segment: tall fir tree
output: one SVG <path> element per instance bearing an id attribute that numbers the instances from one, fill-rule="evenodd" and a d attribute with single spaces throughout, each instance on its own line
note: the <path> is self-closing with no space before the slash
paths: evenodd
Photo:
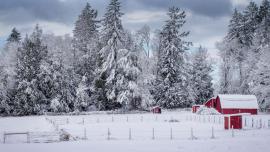
<path id="1" fill-rule="evenodd" d="M 21 36 L 19 32 L 18 32 L 16 28 L 13 28 L 12 31 L 7 40 L 9 42 L 19 42 L 21 40 Z"/>
<path id="2" fill-rule="evenodd" d="M 96 81 L 96 88 L 97 92 L 95 93 L 98 101 L 98 105 L 99 109 L 105 109 L 103 110 L 112 109 L 119 107 L 119 103 L 117 101 L 116 81 L 117 70 L 118 50 L 124 49 L 125 43 L 126 42 L 125 33 L 121 22 L 121 18 L 123 14 L 120 10 L 122 4 L 117 0 L 111 0 L 106 10 L 102 23 L 103 27 L 101 35 L 101 39 L 103 46 L 99 53 L 100 60 L 100 64 L 99 77 Z M 105 96 L 106 97 L 100 97 Z"/>
<path id="3" fill-rule="evenodd" d="M 89 3 L 87 3 L 85 7 L 80 14 L 78 19 L 75 24 L 74 35 L 74 43 L 75 55 L 76 61 L 74 70 L 79 76 L 79 83 L 84 80 L 85 86 L 85 87 L 89 88 L 85 90 L 89 90 L 83 93 L 88 96 L 89 99 L 92 94 L 94 94 L 90 91 L 90 88 L 94 85 L 93 82 L 96 76 L 96 69 L 98 65 L 98 50 L 99 30 L 98 32 L 99 24 L 98 26 L 99 21 L 97 19 L 97 10 L 95 10 L 91 7 Z M 77 90 L 77 92 L 81 92 L 83 90 Z M 92 103 L 87 103 L 87 105 L 91 104 Z M 84 103 L 82 102 L 76 102 L 79 103 Z M 80 106 L 84 106 L 86 105 L 82 105 Z M 79 100 L 81 99 L 76 99 Z"/>
<path id="4" fill-rule="evenodd" d="M 81 79 L 84 75 L 87 79 L 86 80 L 87 86 L 91 85 L 95 76 L 95 70 L 97 63 L 97 54 L 98 32 L 99 24 L 98 26 L 99 21 L 95 18 L 97 18 L 97 11 L 93 9 L 92 8 L 88 2 L 85 7 L 80 14 L 78 19 L 75 24 L 75 28 L 73 32 L 74 34 L 74 40 L 75 58 L 77 59 L 77 63 L 75 63 L 75 72 L 79 74 Z"/>
<path id="5" fill-rule="evenodd" d="M 243 41 L 242 42 L 245 46 L 249 47 L 253 44 L 252 43 L 254 37 L 254 33 L 257 26 L 258 24 L 259 16 L 258 12 L 259 13 L 257 4 L 254 2 L 252 0 L 243 12 L 243 25 L 242 23 L 243 28 L 243 32 L 241 36 Z"/>
<path id="6" fill-rule="evenodd" d="M 167 20 L 165 25 L 161 33 L 161 43 L 159 56 L 158 63 L 158 73 L 156 81 L 155 95 L 155 99 L 158 105 L 167 108 L 171 108 L 184 107 L 189 106 L 188 100 L 189 96 L 187 88 L 188 83 L 187 81 L 188 73 L 186 68 L 185 57 L 185 51 L 187 50 L 190 43 L 185 41 L 184 38 L 188 36 L 189 32 L 181 32 L 182 28 L 186 21 L 185 20 L 186 15 L 184 11 L 180 11 L 180 9 L 175 7 L 171 7 L 168 12 L 169 20 Z"/>
<path id="7" fill-rule="evenodd" d="M 213 71 L 211 63 L 207 60 L 208 58 L 208 54 L 206 49 L 201 47 L 196 51 L 192 57 L 192 61 L 191 78 L 192 85 L 195 104 L 202 104 L 213 96 L 213 90 L 214 92 L 212 81 L 213 80 L 210 74 Z"/>
<path id="8" fill-rule="evenodd" d="M 15 107 L 14 114 L 19 115 L 39 114 L 42 113 L 42 109 L 44 102 L 45 98 L 42 92 L 39 87 L 39 83 L 38 76 L 40 73 L 40 67 L 43 60 L 47 55 L 47 47 L 42 44 L 42 40 L 41 38 L 42 34 L 42 30 L 37 25 L 34 30 L 31 36 L 25 38 L 21 48 L 18 49 L 16 71 L 16 83 L 15 87 L 16 93 L 15 97 L 14 102 Z"/>
<path id="9" fill-rule="evenodd" d="M 259 10 L 259 24 L 257 26 L 257 30 L 256 28 L 255 35 L 256 39 L 253 41 L 257 44 L 254 45 L 264 46 L 268 44 L 269 44 L 270 40 L 270 7 L 270 2 L 267 0 L 263 0 Z M 255 49 L 258 51 L 260 51 L 260 49 Z"/>
<path id="10" fill-rule="evenodd" d="M 270 4 L 269 0 L 263 0 L 259 8 L 258 17 L 258 22 L 262 22 L 263 19 L 266 18 L 267 15 L 268 17 L 270 9 Z"/>

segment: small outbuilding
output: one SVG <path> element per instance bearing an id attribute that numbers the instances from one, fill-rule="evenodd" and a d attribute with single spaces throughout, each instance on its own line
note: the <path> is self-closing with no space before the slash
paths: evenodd
<path id="1" fill-rule="evenodd" d="M 251 115 L 248 113 L 241 113 L 243 114 L 239 114 L 225 115 L 224 118 L 224 129 L 242 129 L 243 127 L 243 116 L 246 115 Z"/>
<path id="2" fill-rule="evenodd" d="M 193 105 L 192 108 L 192 113 L 196 113 L 200 107 L 201 106 L 203 105 Z"/>
<path id="3" fill-rule="evenodd" d="M 153 107 L 152 106 L 151 112 L 155 113 L 159 113 L 160 115 L 161 111 L 161 107 L 157 106 Z"/>
<path id="4" fill-rule="evenodd" d="M 254 114 L 254 115 L 258 113 L 258 104 L 256 96 L 252 95 L 227 95 L 221 94 L 216 97 L 217 98 L 212 98 L 205 103 L 205 106 L 209 108 L 215 108 L 219 113 L 224 114 L 230 114 L 247 113 Z"/>
<path id="5" fill-rule="evenodd" d="M 236 114 L 234 115 L 228 115 L 224 116 L 224 129 L 242 129 L 242 115 L 240 114 Z"/>

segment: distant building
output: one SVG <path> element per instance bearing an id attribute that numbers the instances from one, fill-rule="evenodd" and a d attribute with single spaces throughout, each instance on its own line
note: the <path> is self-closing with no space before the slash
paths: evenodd
<path id="1" fill-rule="evenodd" d="M 152 106 L 151 112 L 156 113 L 161 113 L 161 107 L 157 106 L 153 107 Z"/>
<path id="2" fill-rule="evenodd" d="M 195 113 L 197 112 L 200 107 L 201 106 L 203 105 L 193 105 L 192 108 L 192 112 Z"/>

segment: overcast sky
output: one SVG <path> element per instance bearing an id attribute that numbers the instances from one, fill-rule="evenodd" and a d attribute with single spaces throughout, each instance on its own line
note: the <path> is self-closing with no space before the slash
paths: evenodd
<path id="1" fill-rule="evenodd" d="M 126 14 L 123 17 L 123 23 L 126 29 L 134 31 L 146 24 L 148 24 L 153 30 L 161 28 L 167 18 L 166 12 L 170 6 L 176 6 L 181 8 L 187 12 L 187 24 L 185 25 L 185 29 L 191 32 L 189 40 L 193 42 L 195 48 L 201 45 L 207 48 L 212 57 L 216 57 L 217 51 L 215 47 L 215 43 L 221 40 L 226 33 L 230 16 L 234 8 L 243 8 L 248 4 L 250 0 L 121 0 L 122 4 L 122 12 Z M 3 45 L 12 28 L 15 27 L 23 34 L 30 32 L 37 23 L 42 27 L 45 32 L 50 33 L 54 33 L 58 35 L 62 35 L 68 33 L 72 34 L 72 31 L 74 27 L 74 23 L 81 11 L 85 6 L 86 2 L 89 2 L 92 7 L 98 10 L 100 19 L 103 16 L 105 9 L 109 2 L 109 0 L 0 0 L 0 47 L 3 47 Z M 260 0 L 254 0 L 259 3 Z"/>

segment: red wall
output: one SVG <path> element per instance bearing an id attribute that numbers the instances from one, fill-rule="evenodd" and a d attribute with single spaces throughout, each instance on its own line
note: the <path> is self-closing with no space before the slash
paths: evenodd
<path id="1" fill-rule="evenodd" d="M 192 106 L 192 112 L 194 113 L 198 112 L 196 111 L 201 107 L 197 105 L 193 105 L 195 106 Z"/>
<path id="2" fill-rule="evenodd" d="M 257 114 L 257 109 L 222 109 L 222 113 L 225 114 L 230 114 L 245 113 L 249 113 L 255 115 Z"/>
<path id="3" fill-rule="evenodd" d="M 205 104 L 205 106 L 209 107 L 207 108 L 213 107 L 215 100 L 216 99 L 211 98 L 213 99 L 209 99 Z"/>

